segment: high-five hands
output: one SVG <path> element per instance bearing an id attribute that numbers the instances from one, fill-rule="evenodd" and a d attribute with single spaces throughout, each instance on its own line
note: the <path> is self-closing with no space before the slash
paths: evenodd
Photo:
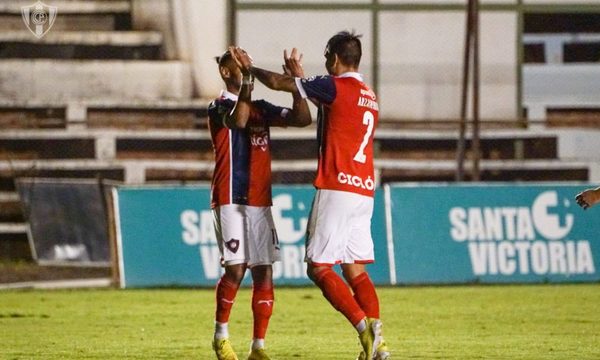
<path id="1" fill-rule="evenodd" d="M 250 70 L 253 65 L 253 60 L 251 56 L 243 49 L 239 47 L 231 46 L 230 45 L 229 50 L 232 55 L 233 60 L 234 60 L 241 70 L 242 74 L 246 75 L 250 75 Z"/>
<path id="2" fill-rule="evenodd" d="M 293 48 L 289 56 L 287 50 L 284 50 L 284 63 L 282 66 L 284 73 L 289 76 L 298 77 L 304 77 L 304 73 L 302 65 L 302 59 L 303 55 L 295 48 Z M 230 46 L 229 49 L 233 59 L 241 70 L 244 75 L 249 75 L 253 64 L 253 58 L 243 49 L 236 46 Z"/>
<path id="3" fill-rule="evenodd" d="M 284 50 L 284 63 L 282 66 L 284 73 L 289 76 L 304 78 L 304 71 L 302 65 L 302 60 L 303 54 L 299 53 L 299 51 L 294 47 L 291 52 L 290 56 L 288 56 L 287 50 Z"/>

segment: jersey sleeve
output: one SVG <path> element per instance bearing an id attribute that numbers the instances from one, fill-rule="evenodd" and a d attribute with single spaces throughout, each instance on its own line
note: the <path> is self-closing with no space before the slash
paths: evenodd
<path id="1" fill-rule="evenodd" d="M 213 124 L 217 126 L 227 127 L 226 119 L 230 114 L 235 105 L 234 101 L 227 99 L 217 99 L 210 104 L 208 110 L 209 121 Z"/>
<path id="2" fill-rule="evenodd" d="M 305 78 L 295 78 L 296 85 L 303 98 L 310 98 L 315 99 L 321 103 L 330 104 L 336 99 L 336 88 L 334 80 L 331 76 L 315 76 L 317 77 Z"/>
<path id="3" fill-rule="evenodd" d="M 257 100 L 253 102 L 253 108 L 251 112 L 249 122 L 255 125 L 261 124 L 265 124 L 268 126 L 272 126 L 273 123 L 280 119 L 285 119 L 287 115 L 291 110 L 288 108 L 277 106 L 268 102 L 264 100 Z"/>

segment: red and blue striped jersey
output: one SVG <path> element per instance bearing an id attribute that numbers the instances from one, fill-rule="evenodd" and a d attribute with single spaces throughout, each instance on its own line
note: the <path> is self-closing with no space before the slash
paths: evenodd
<path id="1" fill-rule="evenodd" d="M 379 109 L 375 93 L 363 83 L 362 76 L 357 73 L 350 72 L 337 76 L 319 76 L 306 79 L 296 78 L 296 85 L 304 98 L 308 97 L 319 102 L 318 125 L 319 157 L 317 175 L 313 185 L 319 189 L 324 189 L 346 191 L 373 197 L 375 185 L 373 157 L 373 143 L 374 131 L 377 125 Z"/>
<path id="2" fill-rule="evenodd" d="M 211 208 L 228 204 L 235 204 L 255 206 L 272 206 L 271 183 L 270 121 L 277 117 L 284 117 L 288 109 L 276 106 L 264 100 L 253 101 L 249 119 L 246 128 L 228 128 L 224 121 L 225 117 L 232 112 L 238 96 L 223 90 L 220 97 L 214 100 L 209 106 L 208 112 L 209 118 L 209 126 L 215 157 L 215 167 L 212 180 L 211 195 Z"/>

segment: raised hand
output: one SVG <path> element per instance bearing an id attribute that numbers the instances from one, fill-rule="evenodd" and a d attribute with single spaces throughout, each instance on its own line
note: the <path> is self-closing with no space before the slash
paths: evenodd
<path id="1" fill-rule="evenodd" d="M 291 52 L 290 56 L 288 56 L 287 50 L 284 50 L 284 64 L 282 65 L 284 73 L 289 76 L 304 78 L 304 71 L 301 63 L 303 55 L 294 47 Z"/>
<path id="2" fill-rule="evenodd" d="M 251 56 L 243 49 L 239 47 L 230 46 L 229 49 L 233 59 L 241 70 L 243 75 L 250 75 L 250 70 L 253 65 L 253 60 Z"/>
<path id="3" fill-rule="evenodd" d="M 600 189 L 589 189 L 577 194 L 576 199 L 577 204 L 583 208 L 584 210 L 600 202 Z"/>

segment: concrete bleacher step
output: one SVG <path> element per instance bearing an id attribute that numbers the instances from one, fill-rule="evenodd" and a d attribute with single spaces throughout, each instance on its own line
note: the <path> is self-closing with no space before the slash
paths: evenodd
<path id="1" fill-rule="evenodd" d="M 124 181 L 125 177 L 125 169 L 121 166 L 113 165 L 107 166 L 103 164 L 96 166 L 89 166 L 79 167 L 78 164 L 66 164 L 66 166 L 48 166 L 42 165 L 38 166 L 34 163 L 30 163 L 25 166 L 18 166 L 12 167 L 7 163 L 0 161 L 0 191 L 8 192 L 15 191 L 14 179 L 19 177 L 32 178 L 62 178 L 85 179 L 100 179 L 119 181 Z"/>
<path id="2" fill-rule="evenodd" d="M 154 130 L 124 130 L 88 128 L 84 129 L 64 131 L 58 130 L 7 130 L 0 134 L 0 158 L 16 160 L 56 159 L 141 159 L 213 160 L 214 155 L 209 133 L 203 130 L 172 129 Z M 453 134 L 442 132 L 407 132 L 399 133 L 388 131 L 383 131 L 375 136 L 376 157 L 380 159 L 429 160 L 453 160 L 456 155 L 456 140 Z M 553 134 L 526 133 L 527 132 L 499 132 L 483 133 L 481 141 L 484 159 L 557 159 L 557 136 Z M 314 129 L 306 129 L 295 131 L 287 129 L 283 131 L 274 130 L 271 138 L 272 156 L 274 160 L 301 160 L 315 158 L 319 150 Z"/>
<path id="3" fill-rule="evenodd" d="M 55 6 L 61 14 L 110 14 L 129 13 L 131 10 L 131 5 L 130 1 L 124 0 L 53 0 L 47 5 Z M 8 14 L 21 15 L 21 7 L 32 5 L 36 0 L 3 0 L 0 4 L 0 14 Z"/>
<path id="4" fill-rule="evenodd" d="M 177 180 L 179 175 L 184 181 L 209 179 L 214 156 L 209 134 L 206 130 L 168 129 L 160 130 L 72 129 L 67 131 L 57 130 L 9 130 L 0 134 L 0 152 L 4 154 L 0 159 L 8 160 L 16 172 L 33 174 L 53 171 L 57 174 L 67 171 L 81 170 L 89 171 L 95 169 L 104 171 L 111 168 L 122 169 L 124 179 L 153 180 Z M 509 173 L 511 165 L 518 172 L 506 178 L 522 176 L 518 173 L 529 169 L 538 173 L 555 174 L 554 180 L 587 180 L 588 174 L 586 167 L 568 162 L 552 161 L 557 158 L 557 134 L 549 132 L 494 132 L 482 132 L 483 164 L 487 164 L 491 179 L 499 178 L 495 174 L 500 172 Z M 394 164 L 403 164 L 400 170 L 406 170 L 406 179 L 414 179 L 418 173 L 419 179 L 428 180 L 452 179 L 455 166 L 455 154 L 456 140 L 451 132 L 394 132 L 389 130 L 378 132 L 375 137 L 375 144 L 378 149 L 377 160 L 385 164 L 392 164 L 389 173 L 396 179 Z M 298 131 L 273 129 L 271 141 L 274 164 L 281 161 L 296 165 L 317 157 L 317 145 L 314 129 L 303 129 Z M 533 160 L 548 160 L 549 167 L 529 167 Z M 291 168 L 281 170 L 287 172 L 299 171 L 312 172 L 312 168 Z M 575 172 L 575 178 L 565 174 L 574 167 L 585 171 Z M 490 164 L 506 164 L 499 168 L 490 168 Z M 546 179 L 551 175 L 536 176 L 537 180 Z M 0 169 L 11 170 L 8 166 L 0 163 Z M 144 169 L 134 169 L 136 161 Z M 205 175 L 200 176 L 195 170 L 203 171 Z M 171 159 L 175 162 L 165 164 Z M 441 153 L 445 156 L 434 156 Z"/>
<path id="5" fill-rule="evenodd" d="M 480 139 L 481 159 L 556 159 L 558 155 L 558 139 L 556 135 L 529 134 L 525 132 L 497 132 L 493 133 L 483 133 Z M 413 159 L 427 159 L 450 160 L 456 158 L 457 136 L 453 134 L 442 136 L 433 137 L 427 134 L 413 134 L 404 138 L 387 137 L 383 136 L 379 138 L 378 143 L 379 157 L 384 158 Z M 471 141 L 468 137 L 466 142 L 467 156 L 471 153 Z"/>
<path id="6" fill-rule="evenodd" d="M 56 31 L 50 32 L 41 39 L 36 38 L 28 31 L 5 31 L 0 33 L 0 59 L 18 58 L 25 59 L 43 58 L 48 59 L 117 59 L 125 60 L 133 59 L 156 60 L 160 59 L 163 38 L 161 32 L 121 31 L 72 31 L 64 32 Z"/>
<path id="7" fill-rule="evenodd" d="M 18 224 L 0 224 L 0 260 L 8 259 L 13 260 L 31 260 L 32 256 L 27 234 L 27 225 L 22 223 Z"/>
<path id="8" fill-rule="evenodd" d="M 17 202 L 19 201 L 19 197 L 17 193 L 15 192 L 4 192 L 0 191 L 0 202 Z"/>
<path id="9" fill-rule="evenodd" d="M 58 139 L 46 138 L 25 138 L 19 137 L 8 139 L 0 136 L 0 159 L 20 160 L 29 159 L 91 159 L 95 158 L 95 143 L 94 139 L 78 138 Z"/>
<path id="10" fill-rule="evenodd" d="M 32 160 L 0 161 L 0 185 L 2 177 L 14 176 L 15 173 L 21 173 L 23 177 L 72 177 L 76 174 L 80 177 L 95 178 L 100 176 L 106 179 L 120 180 L 132 184 L 140 184 L 150 181 L 209 181 L 214 165 L 213 160 L 146 159 L 77 160 Z M 483 181 L 588 181 L 590 177 L 590 163 L 555 160 L 481 160 L 480 165 Z M 456 164 L 454 160 L 413 160 L 375 159 L 375 167 L 381 171 L 382 182 L 399 181 L 453 181 Z M 311 174 L 310 181 L 316 169 L 316 160 L 276 160 L 272 162 L 273 173 L 285 173 L 292 177 L 296 174 L 301 174 L 300 178 L 305 179 L 304 174 Z M 469 168 L 470 164 L 468 161 L 465 166 Z M 13 189 L 0 189 L 6 191 Z"/>
<path id="11" fill-rule="evenodd" d="M 481 160 L 480 165 L 480 181 L 590 181 L 590 164 L 585 162 L 579 162 L 555 160 Z M 456 162 L 448 160 L 432 160 L 428 161 L 418 160 L 402 160 L 382 159 L 375 161 L 377 167 L 382 169 L 380 174 L 382 182 L 395 182 L 404 181 L 425 182 L 430 181 L 451 182 L 455 180 Z M 469 181 L 470 177 L 471 160 L 465 160 L 465 180 Z"/>
<path id="12" fill-rule="evenodd" d="M 13 107 L 8 108 L 0 106 L 0 128 L 5 130 L 14 129 L 44 129 L 65 128 L 65 114 L 64 109 L 49 107 L 46 108 L 32 107 L 17 108 Z"/>
<path id="13" fill-rule="evenodd" d="M 149 101 L 163 99 L 183 100 L 190 99 L 192 95 L 192 83 L 190 66 L 186 63 L 174 61 L 155 62 L 151 61 L 125 61 L 109 60 L 105 61 L 37 60 L 0 60 L 0 98 L 11 101 L 26 101 L 30 99 L 49 102 L 63 102 L 90 99 L 124 99 Z"/>
<path id="14" fill-rule="evenodd" d="M 58 14 L 51 31 L 87 30 L 94 31 L 128 30 L 131 29 L 131 5 L 129 1 L 113 0 L 90 0 L 84 1 L 66 0 L 52 0 L 49 4 L 58 8 Z M 32 0 L 2 0 L 0 3 L 0 31 L 11 30 L 26 30 L 21 14 L 21 7 L 31 5 L 36 2 Z"/>
<path id="15" fill-rule="evenodd" d="M 178 99 L 174 100 L 162 99 L 150 101 L 131 99 L 123 99 L 101 100 L 88 99 L 76 105 L 84 108 L 87 115 L 86 126 L 91 129 L 108 128 L 123 130 L 182 129 L 190 130 L 200 128 L 206 129 L 207 109 L 211 99 Z"/>
<path id="16" fill-rule="evenodd" d="M 572 109 L 576 110 L 595 109 L 597 112 L 600 108 L 600 88 L 598 84 L 600 80 L 600 70 L 596 64 L 590 63 L 574 63 L 572 64 L 529 64 L 523 66 L 523 104 L 527 111 L 527 119 L 540 120 L 546 120 L 549 112 L 553 109 Z"/>
<path id="17" fill-rule="evenodd" d="M 31 99 L 9 100 L 0 98 L 0 128 L 16 130 L 21 129 L 63 129 L 72 126 L 94 129 L 117 129 L 121 131 L 161 129 L 206 129 L 207 109 L 210 99 L 189 99 L 167 100 L 162 99 L 149 101 L 123 98 L 124 99 L 86 99 L 73 101 L 69 100 L 54 102 Z M 40 135 L 41 139 L 46 136 Z M 55 136 L 50 133 L 50 137 Z"/>
<path id="18" fill-rule="evenodd" d="M 455 160 L 458 134 L 454 131 L 442 131 L 402 130 L 386 128 L 375 131 L 375 149 L 377 158 L 405 159 L 424 160 L 430 159 L 443 160 Z M 510 159 L 556 159 L 558 155 L 558 135 L 552 132 L 520 130 L 490 130 L 481 132 L 480 138 L 482 158 L 491 160 Z M 273 129 L 272 134 L 273 159 L 299 159 L 315 157 L 318 152 L 314 129 L 296 131 L 287 129 L 283 131 Z M 467 149 L 470 149 L 470 134 L 467 138 Z"/>
<path id="19" fill-rule="evenodd" d="M 600 106 L 596 108 L 567 109 L 569 108 L 559 109 L 548 109 L 546 124 L 549 127 L 578 128 L 587 128 L 600 129 Z"/>
<path id="20" fill-rule="evenodd" d="M 179 130 L 173 131 L 125 131 L 120 132 L 112 130 L 70 131 L 53 130 L 13 131 L 0 134 L 0 160 L 31 160 L 54 159 L 104 159 L 108 158 L 127 159 L 168 159 L 191 160 L 212 160 L 214 156 L 212 145 L 209 135 L 204 131 L 192 130 L 185 133 Z"/>
<path id="21" fill-rule="evenodd" d="M 25 221 L 20 201 L 17 194 L 12 192 L 0 192 L 0 224 L 13 223 L 20 223 Z"/>
<path id="22" fill-rule="evenodd" d="M 7 234 L 15 234 L 26 233 L 28 229 L 28 225 L 25 223 L 0 223 L 0 233 Z"/>
<path id="23" fill-rule="evenodd" d="M 181 129 L 173 130 L 126 130 L 104 129 L 73 129 L 68 131 L 60 130 L 6 130 L 0 134 L 0 160 L 9 160 L 76 159 L 139 159 L 212 160 L 214 156 L 210 136 L 206 131 Z"/>

